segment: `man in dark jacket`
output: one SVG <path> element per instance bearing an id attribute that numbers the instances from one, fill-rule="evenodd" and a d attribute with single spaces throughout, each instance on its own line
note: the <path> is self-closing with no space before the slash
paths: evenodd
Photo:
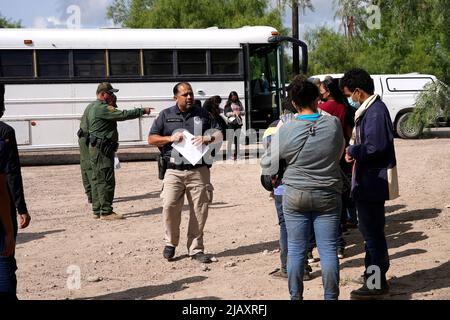
<path id="1" fill-rule="evenodd" d="M 10 213 L 13 225 L 14 239 L 17 235 L 18 226 L 22 229 L 27 227 L 29 224 L 31 219 L 25 202 L 20 162 L 14 128 L 0 121 L 0 141 L 7 145 L 6 164 L 6 174 L 8 189 Z M 8 257 L 9 268 L 11 275 L 11 291 L 15 296 L 16 280 L 15 272 L 17 268 L 14 253 L 12 256 Z M 4 101 L 4 85 L 0 84 L 0 119 L 3 115 L 5 110 Z M 16 212 L 18 213 L 19 225 L 17 224 Z"/>
<path id="2" fill-rule="evenodd" d="M 358 212 L 359 228 L 364 238 L 366 255 L 365 260 L 364 285 L 359 289 L 351 292 L 351 297 L 355 299 L 366 299 L 375 298 L 388 293 L 389 288 L 386 279 L 386 274 L 389 268 L 389 259 L 386 239 L 384 231 L 385 225 L 385 201 L 390 199 L 387 169 L 395 167 L 396 163 L 394 144 L 394 135 L 393 126 L 387 108 L 378 95 L 374 94 L 374 81 L 366 71 L 359 69 L 354 69 L 347 72 L 341 80 L 340 87 L 349 100 L 349 103 L 358 107 L 355 116 L 355 129 L 350 145 L 346 150 L 346 162 L 354 163 L 352 187 L 352 196 L 355 200 L 356 207 Z"/>
<path id="3" fill-rule="evenodd" d="M 9 148 L 9 152 L 7 164 L 7 179 L 11 205 L 11 212 L 15 221 L 16 209 L 18 214 L 20 228 L 25 228 L 28 226 L 31 219 L 27 209 L 24 195 L 20 161 L 14 129 L 5 123 L 0 121 L 0 139 L 8 142 Z M 0 117 L 1 119 L 5 111 L 4 100 L 4 85 L 0 85 Z"/>

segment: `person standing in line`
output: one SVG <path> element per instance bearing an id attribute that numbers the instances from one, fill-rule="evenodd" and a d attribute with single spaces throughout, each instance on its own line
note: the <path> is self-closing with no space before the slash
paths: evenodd
<path id="1" fill-rule="evenodd" d="M 209 204 L 213 201 L 213 187 L 210 180 L 210 169 L 211 163 L 207 163 L 203 157 L 196 165 L 190 163 L 172 147 L 173 143 L 180 142 L 185 139 L 184 130 L 193 135 L 192 142 L 195 146 L 206 145 L 213 143 L 218 144 L 223 140 L 219 125 L 213 120 L 205 109 L 194 105 L 194 97 L 192 86 L 186 82 L 180 82 L 175 85 L 173 90 L 175 105 L 162 111 L 151 127 L 147 143 L 161 148 L 163 157 L 167 170 L 164 177 L 161 197 L 163 201 L 163 218 L 165 230 L 165 246 L 163 250 L 163 257 L 169 261 L 172 261 L 180 239 L 180 231 L 181 215 L 185 194 L 188 200 L 190 212 L 187 236 L 187 245 L 188 255 L 193 259 L 203 263 L 208 263 L 212 262 L 210 257 L 204 253 L 203 232 L 208 215 Z"/>
<path id="2" fill-rule="evenodd" d="M 385 226 L 385 201 L 398 196 L 398 183 L 395 175 L 388 174 L 389 169 L 396 169 L 396 160 L 394 144 L 394 131 L 388 109 L 377 94 L 374 94 L 374 82 L 367 71 L 360 69 L 353 69 L 345 73 L 340 82 L 340 87 L 350 104 L 358 108 L 355 115 L 355 127 L 350 144 L 346 149 L 346 161 L 354 164 L 353 171 L 351 195 L 355 201 L 359 224 L 359 229 L 362 234 L 365 244 L 365 268 L 363 277 L 364 283 L 362 287 L 351 292 L 351 298 L 356 299 L 373 299 L 387 294 L 389 290 L 386 275 L 390 265 L 389 260 L 388 248 L 384 230 Z M 368 283 L 375 269 L 375 285 Z"/>
<path id="3" fill-rule="evenodd" d="M 319 93 L 318 87 L 302 76 L 296 76 L 291 84 L 291 95 L 292 103 L 298 114 L 294 120 L 283 125 L 272 138 L 271 148 L 266 151 L 261 160 L 261 165 L 264 174 L 276 175 L 281 160 L 286 161 L 286 168 L 283 178 L 285 188 L 283 196 L 283 211 L 287 230 L 288 242 L 288 263 L 287 267 L 289 292 L 292 300 L 303 299 L 303 284 L 304 266 L 311 234 L 311 226 L 313 226 L 320 257 L 320 261 L 324 291 L 324 298 L 328 300 L 338 299 L 339 293 L 339 261 L 337 257 L 337 240 L 341 209 L 341 202 L 342 180 L 339 165 L 339 161 L 344 149 L 344 140 L 342 128 L 337 118 L 319 114 L 317 108 Z"/>
<path id="4" fill-rule="evenodd" d="M 87 115 L 89 126 L 89 153 L 92 170 L 91 186 L 93 211 L 95 219 L 110 220 L 123 219 L 123 215 L 115 213 L 112 206 L 115 189 L 114 156 L 118 148 L 118 143 L 119 137 L 117 129 L 117 121 L 123 121 L 138 118 L 145 114 L 150 114 L 152 108 L 136 108 L 132 110 L 120 110 L 110 103 L 114 93 L 120 91 L 112 87 L 111 83 L 103 82 L 97 88 L 97 100 L 94 106 L 90 108 Z"/>

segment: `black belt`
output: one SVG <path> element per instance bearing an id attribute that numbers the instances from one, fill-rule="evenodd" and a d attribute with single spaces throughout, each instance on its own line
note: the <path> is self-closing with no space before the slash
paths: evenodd
<path id="1" fill-rule="evenodd" d="M 198 164 L 194 166 L 195 165 L 187 164 L 178 164 L 170 163 L 171 162 L 167 163 L 167 169 L 182 170 L 191 170 L 196 168 L 200 168 L 201 167 L 206 166 L 206 164 Z"/>

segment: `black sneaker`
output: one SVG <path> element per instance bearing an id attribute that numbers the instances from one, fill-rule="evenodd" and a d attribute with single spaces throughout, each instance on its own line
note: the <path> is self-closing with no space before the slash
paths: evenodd
<path id="1" fill-rule="evenodd" d="M 312 279 L 311 272 L 312 274 L 312 267 L 307 263 L 305 263 L 304 270 L 303 282 L 304 281 L 308 281 Z"/>
<path id="2" fill-rule="evenodd" d="M 389 286 L 386 284 L 381 287 L 383 288 L 377 289 L 369 289 L 365 283 L 360 289 L 354 290 L 350 293 L 351 299 L 356 300 L 371 300 L 382 299 L 385 295 L 389 293 Z"/>
<path id="3" fill-rule="evenodd" d="M 312 250 L 308 250 L 307 253 L 307 259 L 308 263 L 313 263 L 319 261 L 313 257 Z"/>
<path id="4" fill-rule="evenodd" d="M 169 261 L 174 257 L 175 253 L 175 247 L 169 246 L 165 246 L 163 252 L 163 257 Z"/>
<path id="5" fill-rule="evenodd" d="M 211 263 L 212 261 L 210 257 L 206 255 L 202 252 L 199 252 L 190 257 L 194 260 L 196 260 L 202 263 Z"/>

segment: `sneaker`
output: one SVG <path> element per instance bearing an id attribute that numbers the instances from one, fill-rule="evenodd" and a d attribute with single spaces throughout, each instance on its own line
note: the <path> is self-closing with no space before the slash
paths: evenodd
<path id="1" fill-rule="evenodd" d="M 307 252 L 307 259 L 308 263 L 312 263 L 316 262 L 316 260 L 313 256 L 312 251 L 313 250 Z"/>
<path id="2" fill-rule="evenodd" d="M 95 213 L 93 213 L 93 218 L 96 219 L 100 219 L 100 215 Z"/>
<path id="3" fill-rule="evenodd" d="M 275 269 L 275 270 L 269 273 L 269 275 L 270 275 L 277 278 L 282 278 L 287 279 L 288 277 L 287 272 L 285 270 L 278 268 Z"/>
<path id="4" fill-rule="evenodd" d="M 389 287 L 386 283 L 381 289 L 370 289 L 364 284 L 360 289 L 354 290 L 350 293 L 351 299 L 356 300 L 371 300 L 380 299 L 384 296 L 389 293 Z"/>
<path id="5" fill-rule="evenodd" d="M 120 214 L 118 214 L 114 212 L 110 213 L 105 215 L 106 214 L 102 214 L 101 216 L 101 220 L 108 220 L 106 221 L 119 220 L 124 219 L 124 216 Z"/>
<path id="6" fill-rule="evenodd" d="M 345 257 L 344 253 L 345 249 L 343 248 L 338 248 L 337 252 L 337 256 L 339 259 L 343 259 Z"/>
<path id="7" fill-rule="evenodd" d="M 206 255 L 202 252 L 199 252 L 195 254 L 190 257 L 194 260 L 196 260 L 202 263 L 211 263 L 212 261 L 210 257 Z"/>
<path id="8" fill-rule="evenodd" d="M 163 257 L 169 261 L 174 257 L 175 253 L 175 247 L 169 246 L 165 246 L 163 252 Z"/>

